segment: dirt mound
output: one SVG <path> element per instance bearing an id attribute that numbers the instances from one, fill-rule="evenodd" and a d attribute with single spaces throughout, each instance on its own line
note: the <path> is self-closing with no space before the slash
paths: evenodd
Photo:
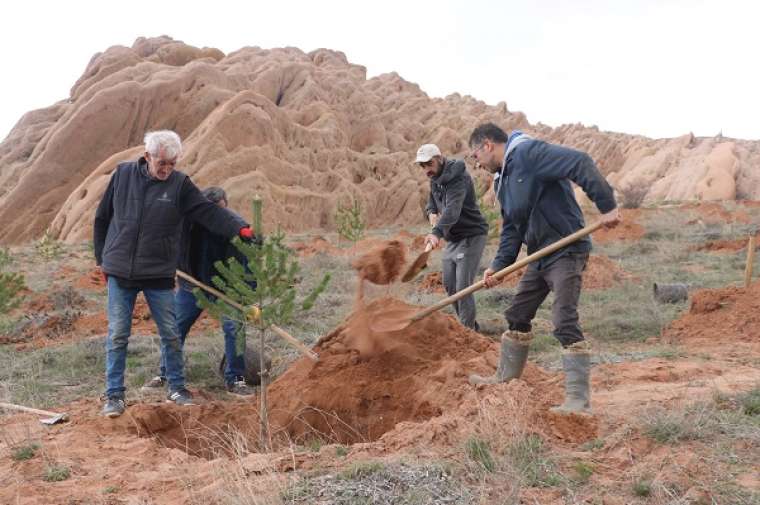
<path id="1" fill-rule="evenodd" d="M 406 252 L 405 247 L 399 240 L 393 240 L 382 243 L 370 251 L 355 260 L 352 264 L 353 268 L 357 271 L 360 278 L 379 285 L 385 285 L 394 282 L 400 275 L 406 262 Z"/>
<path id="2" fill-rule="evenodd" d="M 593 438 L 598 427 L 595 419 L 551 415 L 547 408 L 561 401 L 562 391 L 556 379 L 531 364 L 527 366 L 522 380 L 483 390 L 474 389 L 466 380 L 469 372 L 493 373 L 499 350 L 494 342 L 462 326 L 451 316 L 435 313 L 398 332 L 376 333 L 369 326 L 373 318 L 388 311 L 415 311 L 419 309 L 392 298 L 382 298 L 355 310 L 345 323 L 320 340 L 314 350 L 320 355 L 317 362 L 305 358 L 296 362 L 268 388 L 270 421 L 276 445 L 307 442 L 316 439 L 339 443 L 367 442 L 382 439 L 392 447 L 418 444 L 420 437 L 437 436 L 439 442 L 462 438 L 478 417 L 481 400 L 494 405 L 493 415 L 500 418 L 507 403 L 520 405 L 519 413 L 512 409 L 510 426 L 519 425 L 535 432 L 539 425 L 542 435 L 562 441 L 578 442 Z M 240 404 L 207 404 L 195 409 L 184 409 L 169 405 L 141 405 L 127 410 L 129 416 L 112 423 L 101 422 L 99 429 L 127 430 L 140 436 L 156 436 L 165 444 L 208 459 L 218 456 L 220 446 L 235 433 L 241 434 L 255 445 L 258 440 L 257 402 Z"/>
<path id="3" fill-rule="evenodd" d="M 755 345 L 760 345 L 760 281 L 750 284 L 749 288 L 729 287 L 718 289 L 702 289 L 693 294 L 689 312 L 670 324 L 663 335 L 668 339 L 687 343 L 706 341 L 717 346 L 730 342 L 745 342 Z"/>
<path id="4" fill-rule="evenodd" d="M 583 285 L 584 289 L 606 289 L 626 280 L 634 277 L 617 265 L 614 261 L 607 257 L 602 255 L 591 255 L 583 275 Z"/>
<path id="5" fill-rule="evenodd" d="M 99 268 L 93 268 L 84 274 L 78 277 L 74 280 L 74 286 L 79 289 L 87 290 L 91 291 L 104 289 L 106 285 Z"/>
<path id="6" fill-rule="evenodd" d="M 640 239 L 645 233 L 644 227 L 637 222 L 641 215 L 641 211 L 637 209 L 621 209 L 621 222 L 615 228 L 602 228 L 592 234 L 593 240 L 603 244 L 621 241 L 634 241 Z"/>
<path id="7" fill-rule="evenodd" d="M 726 253 L 734 253 L 748 248 L 748 239 L 746 238 L 732 240 L 724 239 L 720 240 L 710 241 L 696 247 L 695 250 L 700 251 Z M 756 239 L 756 251 L 760 246 L 760 240 Z"/>
<path id="8" fill-rule="evenodd" d="M 715 224 L 722 223 L 741 223 L 746 224 L 751 222 L 751 217 L 745 210 L 739 210 L 732 212 L 728 211 L 720 202 L 699 202 L 697 203 L 683 205 L 682 208 L 695 211 L 700 217 L 687 223 L 692 224 L 699 222 Z"/>
<path id="9" fill-rule="evenodd" d="M 303 241 L 294 243 L 290 247 L 302 257 L 309 257 L 317 254 L 340 255 L 345 254 L 345 250 L 336 247 L 323 237 L 322 236 L 318 236 L 308 241 Z"/>

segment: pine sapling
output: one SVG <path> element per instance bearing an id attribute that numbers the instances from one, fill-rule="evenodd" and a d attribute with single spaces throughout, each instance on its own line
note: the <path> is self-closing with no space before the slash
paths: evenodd
<path id="1" fill-rule="evenodd" d="M 363 238 L 365 232 L 366 224 L 363 219 L 362 214 L 362 208 L 359 200 L 353 198 L 352 203 L 345 205 L 340 205 L 336 210 L 335 220 L 339 236 L 352 242 L 355 248 L 357 242 Z"/>
<path id="2" fill-rule="evenodd" d="M 224 262 L 218 261 L 215 266 L 219 275 L 213 277 L 212 281 L 219 290 L 239 304 L 251 308 L 246 315 L 221 300 L 211 299 L 198 289 L 193 290 L 200 307 L 208 310 L 209 314 L 220 320 L 225 317 L 240 322 L 242 327 L 246 325 L 258 331 L 261 382 L 260 397 L 260 437 L 263 450 L 271 448 L 267 409 L 267 386 L 271 375 L 265 364 L 265 344 L 271 325 L 282 326 L 291 321 L 296 314 L 300 314 L 311 309 L 319 295 L 325 290 L 330 279 L 330 273 L 326 274 L 315 288 L 302 297 L 297 297 L 297 278 L 300 268 L 292 250 L 285 246 L 283 233 L 278 230 L 258 243 L 246 243 L 235 237 L 232 242 L 240 252 L 242 262 L 235 258 L 231 258 Z M 238 354 L 242 354 L 245 348 L 245 331 L 239 331 L 236 343 Z M 260 236 L 261 217 L 254 216 L 254 223 L 260 227 L 254 231 Z M 262 212 L 260 204 L 254 203 L 254 214 Z"/>

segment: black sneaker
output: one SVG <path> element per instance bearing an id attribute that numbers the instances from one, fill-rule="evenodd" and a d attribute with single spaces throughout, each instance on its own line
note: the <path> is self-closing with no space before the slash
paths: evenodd
<path id="1" fill-rule="evenodd" d="M 124 413 L 126 405 L 124 399 L 119 397 L 108 397 L 100 414 L 109 418 L 113 418 L 118 417 Z"/>
<path id="2" fill-rule="evenodd" d="M 183 388 L 183 389 L 169 393 L 167 397 L 167 402 L 172 402 L 178 405 L 187 406 L 191 405 L 195 405 L 192 399 L 192 394 L 188 390 Z"/>
<path id="3" fill-rule="evenodd" d="M 155 391 L 161 389 L 165 387 L 167 382 L 166 378 L 161 376 L 155 376 L 147 382 L 142 386 L 141 390 L 146 391 Z"/>
<path id="4" fill-rule="evenodd" d="M 243 378 L 239 378 L 234 382 L 230 383 L 226 383 L 226 389 L 228 393 L 239 396 L 252 396 L 255 392 L 254 388 L 251 387 L 246 384 Z"/>

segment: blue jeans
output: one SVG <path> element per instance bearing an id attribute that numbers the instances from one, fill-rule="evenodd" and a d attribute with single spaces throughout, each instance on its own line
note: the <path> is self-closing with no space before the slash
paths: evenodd
<path id="1" fill-rule="evenodd" d="M 106 341 L 106 396 L 123 398 L 125 390 L 124 381 L 128 340 L 131 333 L 132 316 L 137 295 L 140 289 L 120 287 L 116 278 L 109 276 L 107 281 L 108 295 L 107 309 L 108 323 L 108 333 Z M 143 293 L 148 304 L 152 318 L 156 323 L 161 342 L 161 354 L 166 357 L 165 362 L 170 391 L 177 391 L 185 388 L 183 369 L 182 347 L 179 340 L 175 313 L 173 292 L 169 289 L 144 289 Z"/>
<path id="2" fill-rule="evenodd" d="M 181 281 L 174 297 L 175 312 L 179 335 L 179 341 L 182 348 L 184 348 L 184 342 L 192 326 L 203 311 L 197 305 L 197 301 L 192 291 L 192 287 Z M 222 324 L 224 334 L 226 363 L 224 374 L 225 382 L 229 384 L 244 376 L 245 367 L 243 353 L 238 355 L 236 345 L 236 336 L 239 331 L 243 331 L 242 325 L 236 321 L 224 317 Z M 166 356 L 162 351 L 160 369 L 160 375 L 166 378 Z"/>

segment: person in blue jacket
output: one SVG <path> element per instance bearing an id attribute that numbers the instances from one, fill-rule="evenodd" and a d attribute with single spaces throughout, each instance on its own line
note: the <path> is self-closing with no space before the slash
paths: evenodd
<path id="1" fill-rule="evenodd" d="M 498 250 L 490 266 L 482 275 L 486 287 L 493 287 L 497 282 L 492 277 L 494 273 L 514 263 L 524 243 L 530 255 L 585 227 L 582 211 L 575 199 L 572 182 L 581 187 L 601 213 L 601 221 L 608 227 L 616 226 L 620 219 L 613 191 L 587 153 L 535 139 L 519 131 L 508 135 L 494 123 L 484 123 L 475 128 L 469 139 L 471 154 L 481 166 L 495 174 L 494 191 L 500 205 L 503 220 Z M 520 377 L 525 364 L 532 335 L 532 321 L 549 292 L 553 292 L 552 319 L 555 336 L 563 347 L 563 366 L 565 373 L 565 402 L 554 410 L 558 412 L 590 412 L 589 370 L 590 366 L 590 353 L 579 323 L 578 308 L 583 273 L 591 250 L 591 239 L 587 236 L 529 265 L 519 283 L 513 301 L 505 313 L 509 329 L 502 335 L 500 363 L 494 375 L 487 377 L 472 375 L 469 382 L 476 385 L 501 383 Z"/>

